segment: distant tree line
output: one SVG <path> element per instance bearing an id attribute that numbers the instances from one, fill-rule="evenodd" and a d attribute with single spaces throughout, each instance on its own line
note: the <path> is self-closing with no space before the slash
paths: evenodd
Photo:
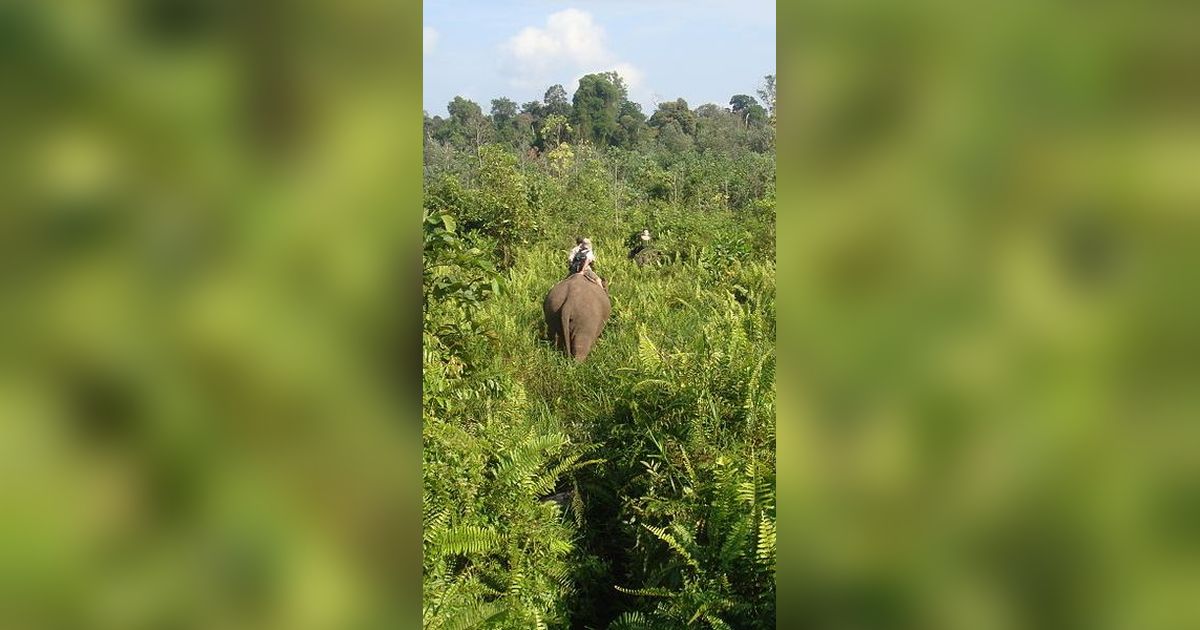
<path id="1" fill-rule="evenodd" d="M 426 146 L 474 150 L 486 144 L 500 144 L 520 154 L 549 152 L 567 143 L 645 151 L 659 150 L 680 153 L 691 150 L 726 153 L 744 151 L 766 153 L 774 151 L 775 121 L 775 75 L 767 75 L 757 92 L 759 98 L 745 94 L 732 95 L 726 108 L 712 103 L 692 109 L 684 99 L 662 102 L 648 118 L 639 104 L 628 99 L 627 86 L 616 71 L 584 75 L 571 98 L 561 84 L 548 88 L 541 101 L 529 101 L 519 106 L 510 99 L 502 97 L 491 100 L 491 111 L 485 114 L 481 105 L 457 95 L 447 106 L 448 117 L 424 115 L 424 133 Z"/>

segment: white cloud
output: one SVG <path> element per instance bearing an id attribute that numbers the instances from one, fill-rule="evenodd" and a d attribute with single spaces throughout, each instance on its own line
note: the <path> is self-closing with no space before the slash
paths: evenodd
<path id="1" fill-rule="evenodd" d="M 423 26 L 423 55 L 430 55 L 434 50 L 440 36 L 437 30 L 429 26 Z"/>
<path id="2" fill-rule="evenodd" d="M 645 75 L 629 61 L 623 61 L 607 48 L 605 31 L 587 12 L 572 8 L 549 15 L 544 27 L 526 26 L 501 46 L 503 70 L 510 75 L 510 84 L 521 87 L 545 87 L 552 83 L 561 82 L 561 77 L 574 75 L 574 80 L 568 85 L 564 85 L 570 93 L 583 74 L 616 70 L 631 89 L 640 85 Z"/>
<path id="3" fill-rule="evenodd" d="M 612 69 L 623 79 L 630 90 L 639 88 L 643 85 L 644 74 L 640 69 L 627 62 L 621 62 L 614 65 Z"/>

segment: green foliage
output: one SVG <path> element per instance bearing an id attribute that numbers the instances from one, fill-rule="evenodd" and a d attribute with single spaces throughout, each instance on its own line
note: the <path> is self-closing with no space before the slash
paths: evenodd
<path id="1" fill-rule="evenodd" d="M 531 161 L 567 142 L 606 149 L 618 148 L 666 157 L 694 151 L 735 156 L 750 152 L 765 154 L 774 152 L 774 80 L 772 74 L 759 92 L 768 106 L 764 108 L 750 95 L 740 94 L 731 97 L 731 110 L 709 103 L 692 110 L 683 98 L 661 103 L 648 119 L 640 104 L 629 100 L 627 86 L 620 75 L 613 71 L 584 75 L 570 99 L 561 84 L 549 87 L 541 101 L 527 101 L 518 108 L 515 102 L 502 96 L 491 101 L 491 116 L 485 116 L 479 105 L 459 95 L 447 105 L 449 118 L 425 115 L 426 170 L 439 174 L 453 170 L 453 160 L 448 158 L 448 151 L 474 151 L 493 141 Z"/>
<path id="2" fill-rule="evenodd" d="M 667 127 L 673 126 L 679 131 L 686 135 L 690 136 L 695 133 L 696 125 L 696 116 L 689 108 L 687 102 L 681 98 L 674 101 L 669 101 L 660 104 L 647 123 L 652 127 L 661 130 Z"/>
<path id="3" fill-rule="evenodd" d="M 580 141 L 603 145 L 615 144 L 619 140 L 621 128 L 618 121 L 625 96 L 624 86 L 614 73 L 588 74 L 579 79 L 579 84 L 573 98 L 572 122 L 575 126 L 577 136 Z"/>
<path id="4" fill-rule="evenodd" d="M 491 119 L 494 129 L 494 135 L 496 142 L 508 148 L 518 151 L 529 145 L 533 138 L 532 117 L 523 117 L 518 114 L 516 103 L 509 99 L 501 97 L 492 101 Z"/>
<path id="5" fill-rule="evenodd" d="M 543 146 L 547 149 L 552 149 L 558 147 L 573 131 L 566 116 L 556 113 L 548 116 L 543 120 L 539 132 L 539 138 Z"/>
<path id="6" fill-rule="evenodd" d="M 761 628 L 774 624 L 775 507 L 774 490 L 774 159 L 734 147 L 708 151 L 635 150 L 565 142 L 566 119 L 551 113 L 541 123 L 547 153 L 520 159 L 499 143 L 447 156 L 428 152 L 426 160 L 442 160 L 426 179 L 426 319 L 424 411 L 425 627 Z M 542 340 L 541 298 L 563 274 L 564 257 L 575 234 L 590 234 L 597 247 L 599 272 L 612 280 L 613 318 L 587 364 L 573 365 Z M 629 233 L 649 227 L 658 263 L 639 267 L 625 255 Z M 738 120 L 724 110 L 708 114 Z"/>
<path id="7" fill-rule="evenodd" d="M 450 116 L 445 122 L 435 133 L 434 137 L 439 141 L 461 149 L 467 148 L 476 149 L 491 139 L 493 132 L 492 126 L 484 115 L 480 106 L 473 101 L 457 96 L 446 106 Z"/>
<path id="8" fill-rule="evenodd" d="M 764 76 L 762 86 L 757 91 L 757 93 L 765 105 L 772 125 L 775 121 L 776 93 L 776 78 L 774 74 Z"/>
<path id="9" fill-rule="evenodd" d="M 568 117 L 571 113 L 571 103 L 563 86 L 558 83 L 548 88 L 543 98 L 544 112 L 547 116 L 556 114 L 561 116 Z"/>

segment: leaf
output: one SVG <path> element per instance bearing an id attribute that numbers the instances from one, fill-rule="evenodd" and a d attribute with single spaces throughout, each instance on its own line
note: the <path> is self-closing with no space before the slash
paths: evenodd
<path id="1" fill-rule="evenodd" d="M 767 515 L 763 514 L 760 518 L 758 530 L 758 539 L 756 553 L 757 557 L 767 570 L 774 569 L 774 562 L 776 547 L 776 531 L 774 521 L 768 519 Z"/>
<path id="2" fill-rule="evenodd" d="M 649 372 L 657 371 L 661 363 L 661 358 L 658 350 L 647 334 L 643 325 L 639 325 L 638 336 L 638 352 L 639 362 L 642 369 Z"/>
<path id="3" fill-rule="evenodd" d="M 700 570 L 700 565 L 691 554 L 688 550 L 683 547 L 673 535 L 664 529 L 648 525 L 643 523 L 643 527 L 649 531 L 678 553 L 687 563 L 696 569 Z"/>
<path id="4" fill-rule="evenodd" d="M 642 596 L 659 597 L 674 597 L 678 594 L 665 588 L 656 588 L 650 587 L 646 588 L 632 589 L 614 585 L 614 588 L 618 591 L 627 594 Z"/>
<path id="5" fill-rule="evenodd" d="M 457 612 L 454 616 L 444 621 L 440 627 L 449 630 L 466 630 L 483 626 L 486 622 L 499 619 L 499 617 L 508 611 L 498 602 L 484 602 L 475 607 Z"/>
<path id="6" fill-rule="evenodd" d="M 494 531 L 484 527 L 464 525 L 441 530 L 434 538 L 431 555 L 435 557 L 459 554 L 482 554 L 498 547 L 501 542 L 501 537 Z"/>

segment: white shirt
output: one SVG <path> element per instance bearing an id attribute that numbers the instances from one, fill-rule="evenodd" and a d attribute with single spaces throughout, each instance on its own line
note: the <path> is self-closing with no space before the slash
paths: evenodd
<path id="1" fill-rule="evenodd" d="M 582 247 L 582 245 L 578 245 L 573 249 L 572 249 L 567 258 L 568 264 L 573 260 Z M 594 251 L 588 248 L 586 256 L 589 263 L 594 263 L 595 261 Z"/>

